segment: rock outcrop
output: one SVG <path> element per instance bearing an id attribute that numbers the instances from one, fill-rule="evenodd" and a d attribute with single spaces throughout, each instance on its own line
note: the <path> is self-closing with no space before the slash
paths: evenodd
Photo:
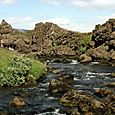
<path id="1" fill-rule="evenodd" d="M 33 30 L 34 35 L 32 41 L 32 45 L 35 46 L 37 45 L 38 47 L 38 49 L 36 49 L 39 53 L 40 51 L 42 55 L 53 56 L 75 56 L 81 52 L 77 52 L 79 51 L 79 43 L 78 41 L 82 39 L 82 35 L 81 33 L 69 31 L 62 28 L 61 28 L 55 24 L 47 22 L 44 24 L 45 23 L 40 23 L 36 24 L 34 30 Z"/>
<path id="2" fill-rule="evenodd" d="M 0 34 L 7 34 L 12 32 L 13 30 L 11 25 L 9 24 L 3 19 L 0 25 Z"/>
<path id="3" fill-rule="evenodd" d="M 85 53 L 85 55 L 89 56 L 94 60 L 101 60 L 103 64 L 104 63 L 110 63 L 114 65 L 115 63 L 115 19 L 109 19 L 107 22 L 101 25 L 99 24 L 95 26 L 95 28 L 92 33 L 92 39 L 90 43 L 89 44 L 89 48 Z"/>
<path id="4" fill-rule="evenodd" d="M 107 22 L 101 25 L 100 24 L 95 26 L 95 28 L 92 33 L 84 33 L 69 31 L 60 27 L 57 25 L 49 22 L 43 23 L 38 23 L 36 24 L 34 29 L 32 30 L 26 31 L 16 30 L 14 32 L 10 24 L 8 24 L 4 19 L 2 22 L 0 26 L 0 41 L 1 41 L 0 45 L 5 47 L 9 47 L 13 48 L 13 49 L 23 53 L 32 53 L 36 54 L 36 56 L 48 57 L 52 58 L 53 57 L 59 57 L 66 58 L 64 57 L 73 58 L 79 58 L 80 61 L 85 63 L 91 61 L 97 60 L 101 60 L 102 63 L 109 63 L 113 65 L 114 67 L 115 63 L 115 19 L 109 19 Z"/>

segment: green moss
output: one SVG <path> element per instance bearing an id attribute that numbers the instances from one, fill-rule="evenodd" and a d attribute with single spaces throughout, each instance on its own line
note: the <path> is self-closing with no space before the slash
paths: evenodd
<path id="1" fill-rule="evenodd" d="M 25 57 L 22 55 L 16 52 L 7 50 L 5 49 L 0 48 L 0 55 L 1 53 L 0 58 L 0 86 L 18 86 L 26 83 L 27 79 L 27 77 L 31 74 L 35 79 L 36 80 L 44 74 L 46 73 L 46 68 L 43 63 L 40 62 L 30 58 Z"/>
<path id="2" fill-rule="evenodd" d="M 89 44 L 92 39 L 92 35 L 89 33 L 90 34 L 85 34 L 84 33 L 83 38 L 80 42 L 80 45 L 84 45 L 87 46 L 88 42 Z"/>
<path id="3" fill-rule="evenodd" d="M 85 34 L 87 33 L 83 34 L 82 39 L 79 44 L 79 51 L 83 53 L 85 53 L 87 49 L 88 44 L 89 44 L 92 39 L 92 37 L 91 33 Z"/>

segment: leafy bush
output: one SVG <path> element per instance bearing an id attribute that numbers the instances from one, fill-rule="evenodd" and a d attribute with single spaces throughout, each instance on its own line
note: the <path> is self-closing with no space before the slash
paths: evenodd
<path id="1" fill-rule="evenodd" d="M 1 58 L 0 63 L 0 86 L 19 86 L 26 83 L 29 75 L 31 74 L 36 81 L 41 75 L 45 74 L 46 70 L 45 72 L 45 68 L 43 64 L 38 61 L 37 61 L 33 59 L 27 58 L 19 55 L 15 56 L 17 55 L 12 55 L 12 57 L 8 51 L 9 54 L 8 57 L 6 53 L 3 57 L 3 55 L 1 56 L 0 54 L 0 60 Z M 1 51 L 0 49 L 0 53 L 2 53 Z"/>
<path id="2" fill-rule="evenodd" d="M 32 65 L 30 60 L 28 59 L 23 59 L 19 57 L 15 57 L 11 59 L 9 60 L 11 60 L 10 63 L 11 61 L 10 65 L 4 68 L 1 68 L 0 71 L 1 75 L 0 73 L 0 82 L 1 86 L 5 86 L 3 85 L 10 86 L 14 86 L 14 85 L 18 86 L 25 83 L 26 77 L 28 75 L 31 68 L 31 64 Z"/>

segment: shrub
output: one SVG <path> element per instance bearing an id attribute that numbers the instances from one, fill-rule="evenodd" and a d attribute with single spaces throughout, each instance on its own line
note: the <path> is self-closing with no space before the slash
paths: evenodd
<path id="1" fill-rule="evenodd" d="M 27 79 L 27 77 L 31 74 L 35 79 L 36 81 L 41 75 L 45 74 L 46 70 L 45 72 L 45 68 L 43 64 L 33 59 L 27 58 L 22 56 L 16 55 L 18 56 L 14 55 L 6 57 L 6 55 L 2 56 L 4 55 L 0 56 L 1 57 L 5 57 L 0 59 L 3 59 L 1 60 L 0 61 L 0 86 L 19 86 L 26 83 Z M 8 63 L 2 63 L 6 61 Z M 9 55 L 11 54 L 8 51 Z"/>
<path id="2" fill-rule="evenodd" d="M 87 49 L 88 44 L 89 44 L 92 39 L 92 35 L 90 33 L 88 34 L 84 34 L 82 40 L 80 42 L 80 47 L 79 48 L 80 52 L 85 53 Z"/>

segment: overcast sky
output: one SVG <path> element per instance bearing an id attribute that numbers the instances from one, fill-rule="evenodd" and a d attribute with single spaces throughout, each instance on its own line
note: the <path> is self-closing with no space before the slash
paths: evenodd
<path id="1" fill-rule="evenodd" d="M 55 23 L 64 28 L 75 31 L 88 32 L 93 30 L 96 24 L 100 23 L 101 24 L 108 20 L 110 18 L 115 18 L 115 0 L 0 0 L 0 22 L 3 18 L 4 19 L 11 24 L 15 28 L 29 29 L 33 29 L 36 23 L 43 22 L 51 22 Z"/>

